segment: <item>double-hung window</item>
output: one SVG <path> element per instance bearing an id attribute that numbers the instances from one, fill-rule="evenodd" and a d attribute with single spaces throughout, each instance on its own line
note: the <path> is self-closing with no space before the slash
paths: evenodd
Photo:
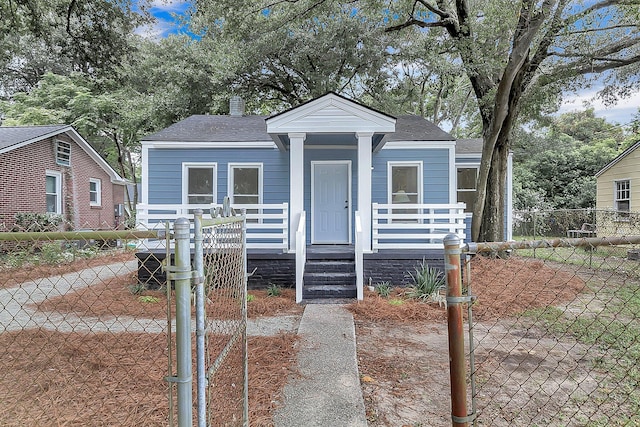
<path id="1" fill-rule="evenodd" d="M 476 196 L 476 184 L 478 172 L 478 167 L 470 167 L 466 166 L 464 167 L 457 167 L 457 201 L 462 202 L 466 204 L 465 212 L 469 213 L 473 212 Z"/>
<path id="2" fill-rule="evenodd" d="M 183 203 L 188 204 L 211 204 L 216 202 L 216 173 L 217 167 L 215 163 L 183 163 Z"/>
<path id="3" fill-rule="evenodd" d="M 388 162 L 388 186 L 389 192 L 388 197 L 390 204 L 418 204 L 422 203 L 422 162 Z M 419 210 L 413 209 L 393 209 L 393 213 L 402 215 L 417 214 Z M 412 221 L 408 218 L 404 218 L 399 221 Z"/>
<path id="4" fill-rule="evenodd" d="M 46 171 L 45 191 L 46 203 L 46 213 L 62 214 L 62 177 L 61 173 L 54 171 Z"/>
<path id="5" fill-rule="evenodd" d="M 263 169 L 261 163 L 229 163 L 228 190 L 231 203 L 238 205 L 247 204 L 261 204 L 263 199 Z M 259 209 L 248 209 L 246 213 L 258 213 Z"/>
<path id="6" fill-rule="evenodd" d="M 618 181 L 615 181 L 615 208 L 620 218 L 627 218 L 629 214 L 630 208 L 630 180 L 622 180 Z"/>
<path id="7" fill-rule="evenodd" d="M 97 206 L 95 207 L 101 206 L 101 179 L 89 178 L 89 194 L 90 206 Z"/>

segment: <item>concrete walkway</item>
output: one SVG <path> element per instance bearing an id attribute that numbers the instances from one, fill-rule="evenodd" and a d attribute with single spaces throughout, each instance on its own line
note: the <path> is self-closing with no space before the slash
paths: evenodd
<path id="1" fill-rule="evenodd" d="M 327 304 L 307 304 L 298 329 L 301 339 L 298 357 L 298 366 L 300 377 L 290 379 L 284 390 L 284 405 L 276 413 L 274 417 L 276 427 L 311 426 L 367 426 L 364 403 L 360 386 L 356 355 L 355 329 L 352 315 L 341 305 Z"/>

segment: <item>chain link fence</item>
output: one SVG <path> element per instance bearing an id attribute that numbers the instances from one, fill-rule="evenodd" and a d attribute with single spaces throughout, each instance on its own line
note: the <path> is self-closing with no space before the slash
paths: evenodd
<path id="1" fill-rule="evenodd" d="M 623 426 L 640 425 L 640 236 L 627 237 L 597 237 L 497 243 L 470 245 L 462 251 L 463 261 L 459 270 L 448 268 L 450 323 L 450 338 L 465 340 L 464 345 L 452 351 L 452 384 L 458 384 L 459 388 L 452 387 L 453 426 L 473 425 L 486 426 L 538 425 L 559 426 Z M 461 270 L 463 279 L 456 294 L 453 276 Z M 463 334 L 462 323 L 469 330 Z"/>
<path id="2" fill-rule="evenodd" d="M 188 402 L 195 412 L 189 418 L 204 425 L 241 425 L 246 422 L 246 290 L 243 219 L 228 219 L 219 224 L 209 219 L 202 237 L 204 255 L 200 275 L 193 272 L 199 265 L 189 257 L 194 249 L 193 229 L 187 232 L 187 261 L 182 275 L 168 264 L 176 262 L 175 244 L 166 238 L 165 225 L 158 229 L 60 231 L 71 229 L 58 221 L 52 222 L 41 216 L 35 215 L 16 224 L 0 224 L 0 402 L 0 426 L 70 425 L 167 426 L 180 421 L 179 374 L 180 354 L 198 347 L 194 343 L 200 335 L 205 339 L 204 358 L 188 359 L 189 370 L 197 371 L 201 361 L 206 395 L 207 411 L 201 422 L 199 402 Z M 196 335 L 189 326 L 187 340 L 181 346 L 176 338 L 180 328 L 176 312 L 185 311 L 189 323 L 196 314 L 192 293 L 202 288 L 203 322 Z M 185 294 L 178 303 L 175 284 L 186 279 Z M 221 339 L 237 336 L 232 346 Z"/>
<path id="3" fill-rule="evenodd" d="M 513 211 L 513 235 L 521 239 L 531 239 L 553 237 L 567 237 L 572 238 L 603 236 L 627 236 L 640 234 L 640 213 L 609 210 L 585 209 L 559 209 L 557 210 L 522 211 Z"/>

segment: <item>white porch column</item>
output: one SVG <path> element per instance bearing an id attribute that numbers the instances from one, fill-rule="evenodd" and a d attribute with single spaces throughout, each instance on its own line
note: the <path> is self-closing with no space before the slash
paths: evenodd
<path id="1" fill-rule="evenodd" d="M 304 141 L 306 137 L 306 133 L 289 133 L 290 147 L 290 185 L 289 226 L 289 248 L 293 253 L 296 249 L 296 232 L 300 216 L 304 209 Z"/>
<path id="2" fill-rule="evenodd" d="M 372 248 L 371 244 L 372 212 L 372 174 L 371 170 L 372 164 L 372 132 L 358 132 L 356 135 L 358 139 L 358 209 L 361 218 L 363 234 L 362 235 L 362 244 L 364 252 L 371 252 Z"/>

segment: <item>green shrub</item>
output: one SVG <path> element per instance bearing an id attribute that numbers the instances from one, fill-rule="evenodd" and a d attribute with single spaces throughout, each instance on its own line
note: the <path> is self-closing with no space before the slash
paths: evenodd
<path id="1" fill-rule="evenodd" d="M 419 299 L 423 301 L 432 301 L 440 304 L 445 301 L 444 297 L 440 294 L 446 287 L 445 275 L 439 270 L 430 266 L 423 260 L 420 265 L 421 266 L 415 268 L 415 274 L 410 273 L 414 284 L 407 293 L 410 298 Z"/>
<path id="2" fill-rule="evenodd" d="M 15 232 L 21 231 L 36 232 L 59 231 L 59 227 L 63 220 L 62 215 L 47 213 L 16 213 L 14 217 L 14 226 L 11 230 Z"/>
<path id="3" fill-rule="evenodd" d="M 272 297 L 276 297 L 281 295 L 281 287 L 276 284 L 270 284 L 266 290 L 267 296 Z"/>
<path id="4" fill-rule="evenodd" d="M 375 292 L 380 296 L 385 298 L 389 297 L 390 294 L 392 289 L 390 282 L 386 281 L 382 282 L 375 285 Z"/>

